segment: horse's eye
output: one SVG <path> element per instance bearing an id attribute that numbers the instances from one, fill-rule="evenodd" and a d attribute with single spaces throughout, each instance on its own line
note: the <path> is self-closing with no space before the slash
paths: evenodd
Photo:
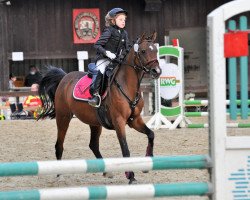
<path id="1" fill-rule="evenodd" d="M 140 52 L 144 53 L 147 51 L 143 50 Z"/>

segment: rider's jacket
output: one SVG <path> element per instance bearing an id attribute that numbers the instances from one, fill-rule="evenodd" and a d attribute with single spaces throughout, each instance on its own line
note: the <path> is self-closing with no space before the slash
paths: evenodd
<path id="1" fill-rule="evenodd" d="M 94 48 L 98 49 L 97 50 L 97 54 L 95 59 L 96 61 L 103 58 L 106 58 L 106 51 L 110 51 L 118 56 L 123 50 L 128 48 L 129 44 L 128 34 L 127 33 L 124 29 L 120 29 L 116 26 L 109 26 L 104 29 L 103 32 L 97 42 L 94 44 Z"/>

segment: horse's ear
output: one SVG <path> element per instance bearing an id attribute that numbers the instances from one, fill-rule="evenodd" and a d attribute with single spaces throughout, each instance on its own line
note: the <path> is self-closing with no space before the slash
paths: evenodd
<path id="1" fill-rule="evenodd" d="M 140 38 L 138 42 L 139 43 L 144 40 L 145 36 L 145 31 Z"/>
<path id="2" fill-rule="evenodd" d="M 155 30 L 151 37 L 152 41 L 154 42 L 155 41 L 157 36 L 157 32 Z"/>

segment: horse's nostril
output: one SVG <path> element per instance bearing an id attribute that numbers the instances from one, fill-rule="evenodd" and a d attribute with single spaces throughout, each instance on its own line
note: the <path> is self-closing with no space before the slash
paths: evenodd
<path id="1" fill-rule="evenodd" d="M 152 69 L 152 73 L 155 74 L 160 75 L 162 71 L 161 70 L 158 66 L 157 68 Z"/>
<path id="2" fill-rule="evenodd" d="M 160 70 L 158 68 L 154 68 L 152 69 L 151 69 L 150 73 L 152 78 L 156 79 L 157 78 L 158 78 L 160 74 L 159 75 Z"/>
<path id="3" fill-rule="evenodd" d="M 157 74 L 157 70 L 156 69 L 152 69 L 152 73 L 155 74 Z"/>

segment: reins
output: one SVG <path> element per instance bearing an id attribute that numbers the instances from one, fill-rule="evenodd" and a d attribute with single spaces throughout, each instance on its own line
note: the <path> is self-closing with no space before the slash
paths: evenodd
<path id="1" fill-rule="evenodd" d="M 135 108 L 139 101 L 141 97 L 139 90 L 140 90 L 140 85 L 143 77 L 145 73 L 143 71 L 143 73 L 140 79 L 138 79 L 138 80 L 136 95 L 134 99 L 135 100 L 131 100 L 125 92 L 122 87 L 117 81 L 118 80 L 114 79 L 114 82 L 123 95 L 127 100 L 130 106 L 131 110 L 132 111 L 130 116 L 129 119 L 130 120 L 132 121 L 133 120 L 133 116 L 135 109 Z"/>
<path id="2" fill-rule="evenodd" d="M 118 71 L 118 67 L 113 76 L 110 83 L 110 85 L 111 85 L 113 81 L 117 87 L 126 99 L 128 102 L 131 110 L 131 114 L 129 118 L 130 121 L 132 121 L 135 110 L 136 105 L 138 104 L 141 98 L 140 89 L 141 82 L 145 74 L 150 72 L 150 68 L 148 66 L 153 63 L 157 61 L 157 59 L 152 60 L 148 62 L 144 65 L 143 64 L 141 60 L 140 53 L 139 51 L 135 52 L 133 62 L 132 64 L 127 63 L 123 63 L 124 60 L 130 52 L 131 48 L 130 48 L 127 54 L 126 54 L 121 62 L 121 65 L 127 65 L 131 67 L 136 71 L 137 77 L 137 87 L 136 94 L 134 100 L 131 100 L 122 87 L 115 78 Z M 134 44 L 138 44 L 139 46 L 138 40 L 130 47 L 134 46 Z M 139 63 L 139 65 L 136 64 L 136 59 L 138 59 Z M 139 72 L 142 72 L 140 77 L 138 77 Z"/>

